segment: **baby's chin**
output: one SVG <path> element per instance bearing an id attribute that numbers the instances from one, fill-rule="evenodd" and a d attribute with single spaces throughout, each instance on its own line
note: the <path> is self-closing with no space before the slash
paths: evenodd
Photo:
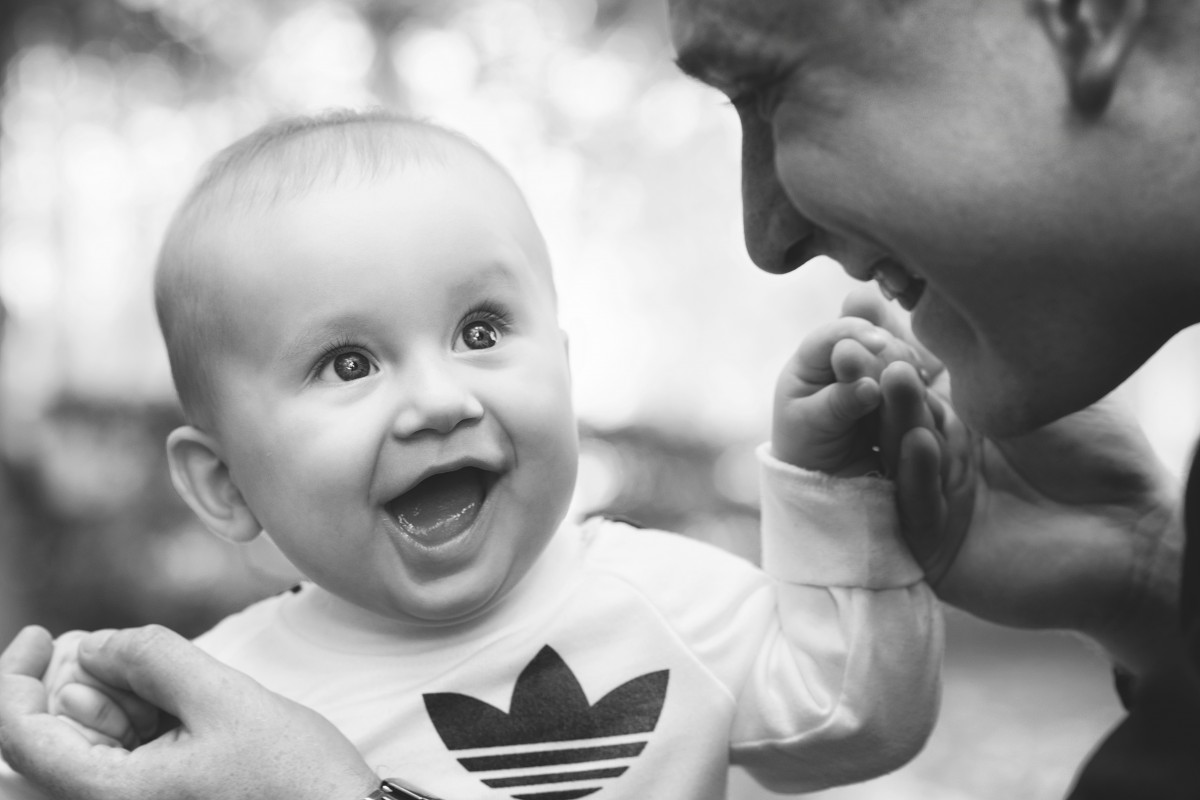
<path id="1" fill-rule="evenodd" d="M 501 603 L 509 593 L 515 581 L 507 581 L 500 586 L 490 591 L 471 588 L 467 591 L 455 591 L 440 587 L 436 590 L 410 593 L 400 597 L 391 597 L 372 602 L 368 609 L 397 623 L 419 627 L 437 628 L 464 624 L 485 615 Z"/>

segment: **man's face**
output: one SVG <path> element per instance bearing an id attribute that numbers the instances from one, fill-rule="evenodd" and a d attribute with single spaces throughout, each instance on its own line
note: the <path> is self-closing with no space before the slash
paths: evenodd
<path id="1" fill-rule="evenodd" d="M 409 166 L 391 177 L 342 183 L 231 221 L 214 244 L 222 269 L 218 301 L 231 304 L 225 342 L 214 360 L 218 393 L 215 434 L 235 485 L 262 526 L 294 564 L 318 584 L 361 607 L 401 620 L 439 622 L 468 618 L 493 604 L 524 576 L 565 515 L 576 473 L 577 445 L 564 338 L 558 327 L 544 246 L 515 188 L 480 157 L 453 153 L 442 167 Z"/>
<path id="2" fill-rule="evenodd" d="M 877 281 L 912 313 L 913 330 L 950 368 L 957 408 L 977 428 L 997 434 L 1025 430 L 1090 403 L 1115 386 L 1186 321 L 1148 285 L 1130 286 L 1128 265 L 1153 263 L 1180 233 L 1155 229 L 1133 187 L 1145 182 L 1144 148 L 1123 140 L 1117 125 L 1093 135 L 1071 113 L 1057 52 L 1027 3 L 937 0 L 671 0 L 672 29 L 681 68 L 730 95 L 742 123 L 744 220 L 747 248 L 762 269 L 784 273 L 823 253 L 838 260 L 853 278 Z"/>

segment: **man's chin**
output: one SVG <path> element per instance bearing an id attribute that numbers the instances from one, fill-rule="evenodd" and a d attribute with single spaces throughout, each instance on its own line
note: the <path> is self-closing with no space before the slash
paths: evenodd
<path id="1" fill-rule="evenodd" d="M 969 378 L 955 379 L 951 369 L 952 403 L 959 417 L 971 430 L 992 438 L 1006 438 L 1028 433 L 1051 423 L 1096 402 L 1102 396 L 1078 391 L 1055 392 L 1033 380 L 1027 386 L 1016 380 L 1000 381 L 973 381 Z"/>

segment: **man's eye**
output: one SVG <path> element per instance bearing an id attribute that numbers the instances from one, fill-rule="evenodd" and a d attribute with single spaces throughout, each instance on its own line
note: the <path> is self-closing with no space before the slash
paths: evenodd
<path id="1" fill-rule="evenodd" d="M 329 379 L 335 377 L 340 381 L 347 382 L 367 377 L 372 373 L 373 367 L 369 358 L 363 353 L 356 351 L 348 351 L 337 354 L 333 357 L 322 371 L 322 377 Z"/>
<path id="2" fill-rule="evenodd" d="M 487 349 L 496 345 L 499 339 L 499 333 L 491 323 L 485 321 L 477 320 L 466 325 L 463 329 L 461 335 L 462 340 L 468 349 L 476 350 Z"/>

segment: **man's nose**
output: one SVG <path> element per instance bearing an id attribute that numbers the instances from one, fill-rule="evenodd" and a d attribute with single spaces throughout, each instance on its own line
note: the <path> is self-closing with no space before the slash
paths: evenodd
<path id="1" fill-rule="evenodd" d="M 412 359 L 400 375 L 400 399 L 393 423 L 393 434 L 400 438 L 409 438 L 425 433 L 446 434 L 465 423 L 483 418 L 484 409 L 464 372 L 470 368 L 463 365 L 451 363 L 453 358 L 438 356 L 424 356 Z"/>
<path id="2" fill-rule="evenodd" d="M 814 226 L 795 209 L 783 188 L 776 170 L 773 136 L 769 123 L 759 118 L 752 109 L 742 113 L 742 188 L 744 235 L 747 250 L 754 263 L 762 270 L 773 273 L 786 273 L 800 266 L 816 253 L 809 252 Z"/>

